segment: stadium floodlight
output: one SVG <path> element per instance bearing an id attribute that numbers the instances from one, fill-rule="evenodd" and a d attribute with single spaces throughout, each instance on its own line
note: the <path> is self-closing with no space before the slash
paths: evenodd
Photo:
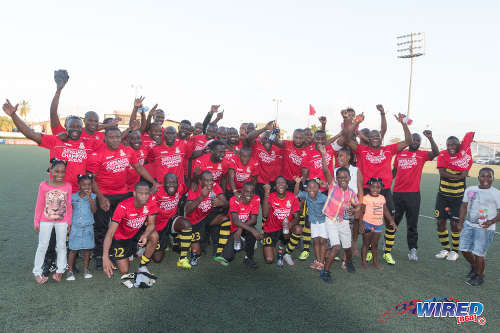
<path id="1" fill-rule="evenodd" d="M 412 33 L 400 36 L 397 37 L 397 50 L 398 58 L 404 58 L 402 59 L 410 58 L 410 70 L 409 89 L 408 100 L 407 119 L 409 119 L 411 102 L 412 84 L 413 70 L 414 58 L 425 55 L 425 33 L 421 32 L 417 33 Z"/>

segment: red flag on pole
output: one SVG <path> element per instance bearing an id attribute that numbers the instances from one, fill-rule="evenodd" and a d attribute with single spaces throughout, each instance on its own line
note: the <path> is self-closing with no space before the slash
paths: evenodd
<path id="1" fill-rule="evenodd" d="M 311 115 L 311 116 L 316 114 L 316 111 L 314 107 L 310 104 L 309 107 L 309 115 Z"/>

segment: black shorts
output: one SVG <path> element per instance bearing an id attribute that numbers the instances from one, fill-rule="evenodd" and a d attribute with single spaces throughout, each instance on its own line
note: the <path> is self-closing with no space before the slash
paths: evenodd
<path id="1" fill-rule="evenodd" d="M 263 247 L 273 247 L 275 248 L 277 244 L 280 239 L 283 243 L 285 240 L 281 229 L 277 231 L 269 233 L 264 233 L 263 243 Z"/>
<path id="2" fill-rule="evenodd" d="M 437 195 L 435 209 L 435 215 L 436 219 L 445 219 L 458 220 L 459 218 L 460 209 L 462 202 L 463 197 L 450 197 L 441 195 L 438 193 Z"/>
<path id="3" fill-rule="evenodd" d="M 113 238 L 112 243 L 110 247 L 109 254 L 110 258 L 117 260 L 125 259 L 129 257 L 134 255 L 137 251 L 138 246 L 138 242 L 140 238 L 146 229 L 144 224 L 141 229 L 137 232 L 135 236 L 129 239 L 125 239 L 117 240 Z"/>
<path id="4" fill-rule="evenodd" d="M 174 230 L 173 229 L 173 225 L 178 216 L 175 216 L 170 219 L 166 225 L 162 230 L 158 231 L 159 239 L 155 250 L 157 251 L 164 250 L 168 247 L 169 240 L 169 236 L 175 234 Z"/>
<path id="5" fill-rule="evenodd" d="M 203 242 L 206 240 L 208 225 L 209 227 L 210 222 L 212 222 L 215 217 L 220 214 L 220 210 L 214 209 L 205 218 L 198 223 L 193 225 L 192 226 L 192 243 L 198 243 Z"/>
<path id="6" fill-rule="evenodd" d="M 381 194 L 385 197 L 386 203 L 386 207 L 390 213 L 394 218 L 395 214 L 395 206 L 391 189 L 382 189 L 380 193 Z M 365 195 L 369 194 L 369 190 L 368 188 L 364 188 L 364 195 Z"/>

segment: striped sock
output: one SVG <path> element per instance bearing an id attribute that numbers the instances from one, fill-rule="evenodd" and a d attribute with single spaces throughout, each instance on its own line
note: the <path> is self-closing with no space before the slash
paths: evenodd
<path id="1" fill-rule="evenodd" d="M 228 220 L 223 222 L 220 226 L 219 236 L 217 249 L 216 252 L 216 256 L 222 256 L 222 253 L 225 245 L 226 245 L 230 235 L 230 228 L 231 222 Z"/>
<path id="2" fill-rule="evenodd" d="M 453 232 L 453 230 L 451 234 L 452 238 L 452 250 L 456 252 L 460 251 L 459 250 L 460 230 L 459 232 Z"/>
<path id="3" fill-rule="evenodd" d="M 311 231 L 310 227 L 308 227 L 304 226 L 303 229 L 302 233 L 303 239 L 303 250 L 306 251 L 310 251 L 311 239 Z"/>
<path id="4" fill-rule="evenodd" d="M 395 240 L 395 237 L 396 229 L 394 229 L 386 227 L 385 232 L 385 248 L 384 253 L 390 253 L 394 244 Z"/>
<path id="5" fill-rule="evenodd" d="M 444 250 L 450 250 L 449 238 L 449 234 L 447 228 L 445 231 L 441 232 L 438 231 L 437 233 L 439 238 L 439 240 Z"/>
<path id="6" fill-rule="evenodd" d="M 148 264 L 150 262 L 150 258 L 149 258 L 144 255 L 142 255 L 140 263 L 140 266 L 144 266 Z"/>
<path id="7" fill-rule="evenodd" d="M 180 242 L 180 259 L 182 259 L 187 258 L 188 252 L 191 245 L 192 235 L 192 228 L 188 228 L 186 229 L 182 229 L 180 235 L 179 233 L 178 238 Z"/>
<path id="8" fill-rule="evenodd" d="M 294 251 L 298 244 L 299 243 L 300 235 L 296 235 L 295 233 L 292 233 L 290 239 L 287 244 L 286 251 L 287 254 L 291 254 Z"/>

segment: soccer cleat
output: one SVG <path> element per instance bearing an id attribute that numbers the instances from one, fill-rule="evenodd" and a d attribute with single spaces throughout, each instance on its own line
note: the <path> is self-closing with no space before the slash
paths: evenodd
<path id="1" fill-rule="evenodd" d="M 306 250 L 302 251 L 298 258 L 300 260 L 305 260 L 309 257 L 310 253 L 310 251 L 309 251 Z"/>
<path id="2" fill-rule="evenodd" d="M 294 262 L 290 254 L 286 253 L 287 254 L 284 254 L 283 258 L 285 262 L 289 265 L 294 265 Z"/>
<path id="3" fill-rule="evenodd" d="M 372 261 L 373 257 L 373 255 L 371 251 L 368 251 L 366 255 L 366 262 L 368 262 Z"/>
<path id="4" fill-rule="evenodd" d="M 352 273 L 356 272 L 355 271 L 355 268 L 352 262 L 353 261 L 348 261 L 344 264 L 346 265 L 347 272 Z"/>
<path id="5" fill-rule="evenodd" d="M 187 258 L 182 258 L 177 261 L 177 267 L 180 268 L 187 269 L 191 269 L 191 265 L 188 260 Z"/>
<path id="6" fill-rule="evenodd" d="M 93 277 L 93 276 L 88 269 L 84 269 L 84 271 L 83 275 L 85 279 L 89 279 Z"/>
<path id="7" fill-rule="evenodd" d="M 413 248 L 409 250 L 408 257 L 410 261 L 418 261 L 417 250 L 418 249 Z"/>
<path id="8" fill-rule="evenodd" d="M 474 267 L 471 266 L 471 271 L 470 269 L 469 273 L 465 276 L 470 279 L 473 278 L 476 274 Z"/>
<path id="9" fill-rule="evenodd" d="M 449 253 L 449 251 L 444 249 L 439 252 L 439 253 L 435 255 L 435 258 L 440 259 L 444 259 L 448 257 Z"/>
<path id="10" fill-rule="evenodd" d="M 245 257 L 243 260 L 243 262 L 247 267 L 252 269 L 256 269 L 258 268 L 256 264 L 253 260 L 252 258 Z"/>
<path id="11" fill-rule="evenodd" d="M 453 251 L 450 251 L 446 259 L 450 261 L 456 261 L 459 257 L 458 253 L 452 250 Z"/>
<path id="12" fill-rule="evenodd" d="M 128 289 L 129 287 L 129 289 L 134 287 L 134 285 L 132 281 L 130 280 L 125 280 L 121 282 L 124 286 L 125 285 Z"/>
<path id="13" fill-rule="evenodd" d="M 329 271 L 322 270 L 320 273 L 320 279 L 327 283 L 331 284 L 332 282 L 332 280 L 331 275 Z"/>
<path id="14" fill-rule="evenodd" d="M 73 271 L 67 271 L 67 275 L 66 280 L 69 281 L 74 281 L 76 279 L 74 274 Z"/>
<path id="15" fill-rule="evenodd" d="M 191 254 L 190 265 L 193 266 L 197 266 L 198 264 L 199 258 L 198 254 L 194 253 Z"/>
<path id="16" fill-rule="evenodd" d="M 226 267 L 230 264 L 229 263 L 224 257 L 220 256 L 215 256 L 214 259 L 214 261 L 220 264 L 225 267 Z"/>
<path id="17" fill-rule="evenodd" d="M 128 273 L 130 274 L 126 274 L 122 275 L 120 279 L 122 284 L 129 288 L 129 289 L 134 287 L 134 283 L 136 276 L 134 273 Z"/>
<path id="18" fill-rule="evenodd" d="M 391 254 L 392 253 L 384 253 L 382 258 L 383 258 L 386 263 L 391 265 L 395 265 L 396 263 L 396 262 L 393 258 Z"/>
<path id="19" fill-rule="evenodd" d="M 483 284 L 484 280 L 483 276 L 476 275 L 467 281 L 465 283 L 471 286 L 479 286 Z"/>

